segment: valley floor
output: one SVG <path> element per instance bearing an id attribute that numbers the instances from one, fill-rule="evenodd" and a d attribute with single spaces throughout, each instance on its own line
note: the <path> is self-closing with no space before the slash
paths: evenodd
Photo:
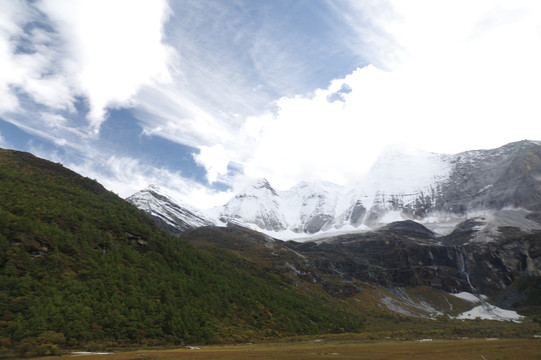
<path id="1" fill-rule="evenodd" d="M 331 359 L 436 359 L 442 360 L 449 359 L 473 359 L 477 360 L 510 359 L 541 359 L 541 338 L 521 339 L 497 339 L 493 338 L 450 340 L 440 340 L 422 339 L 414 341 L 361 341 L 352 334 L 349 338 L 343 335 L 338 338 L 319 337 L 308 340 L 271 343 L 232 345 L 215 345 L 192 349 L 188 348 L 163 350 L 145 350 L 105 354 L 91 354 L 77 357 L 86 360 L 103 360 L 154 359 L 158 360 L 179 359 Z M 47 357 L 47 360 L 64 359 L 67 357 Z"/>

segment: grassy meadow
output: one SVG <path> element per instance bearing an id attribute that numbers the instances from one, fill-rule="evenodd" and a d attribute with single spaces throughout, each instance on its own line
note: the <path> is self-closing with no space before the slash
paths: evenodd
<path id="1" fill-rule="evenodd" d="M 76 358 L 87 360 L 138 360 L 201 359 L 305 359 L 412 359 L 420 360 L 427 359 L 496 360 L 515 359 L 528 360 L 541 359 L 541 339 L 536 338 L 528 339 L 497 339 L 491 338 L 451 340 L 438 340 L 396 341 L 390 340 L 380 341 L 364 341 L 357 339 L 353 336 L 348 337 L 344 335 L 336 338 L 313 338 L 309 340 L 255 344 L 203 346 L 199 349 L 191 350 L 187 348 L 160 350 L 144 350 L 104 354 L 85 355 Z M 48 357 L 43 359 L 64 359 L 67 357 Z"/>

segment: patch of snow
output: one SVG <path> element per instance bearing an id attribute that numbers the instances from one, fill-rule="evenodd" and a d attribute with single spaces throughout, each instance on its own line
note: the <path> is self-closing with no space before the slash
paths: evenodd
<path id="1" fill-rule="evenodd" d="M 443 216 L 439 217 L 437 216 L 431 216 L 432 219 L 437 219 L 437 221 L 430 220 L 426 222 L 422 220 L 417 222 L 422 224 L 430 230 L 439 235 L 444 236 L 450 234 L 455 229 L 458 224 L 467 219 L 464 217 L 453 217 Z"/>
<path id="2" fill-rule="evenodd" d="M 386 308 L 392 311 L 403 315 L 430 319 L 434 319 L 444 314 L 443 313 L 424 301 L 415 300 L 411 299 L 406 290 L 400 287 L 398 288 L 389 289 L 397 298 L 386 296 L 381 297 L 381 301 Z"/>
<path id="3" fill-rule="evenodd" d="M 71 353 L 72 358 L 73 357 L 79 356 L 98 355 L 106 355 L 111 354 L 113 353 L 107 352 L 98 352 L 80 351 L 75 351 Z"/>
<path id="4" fill-rule="evenodd" d="M 381 217 L 379 221 L 386 224 L 394 222 L 406 220 L 402 217 L 401 211 L 396 210 L 394 211 L 390 211 L 386 213 L 385 214 L 383 217 Z"/>
<path id="5" fill-rule="evenodd" d="M 390 297 L 385 296 L 381 298 L 382 305 L 379 306 L 383 306 L 389 310 L 406 316 L 417 317 L 425 317 L 418 314 L 415 314 L 405 308 L 404 304 L 400 304 L 400 302 Z"/>
<path id="6" fill-rule="evenodd" d="M 475 303 L 477 303 L 481 302 L 481 301 L 478 296 L 468 292 L 461 292 L 459 293 L 452 293 L 451 295 L 462 299 L 468 301 Z"/>
<path id="7" fill-rule="evenodd" d="M 426 217 L 421 220 L 417 221 L 418 223 L 423 224 L 431 224 L 435 223 L 436 224 L 440 222 L 440 218 L 439 218 L 435 216 L 429 216 L 427 217 Z"/>
<path id="8" fill-rule="evenodd" d="M 460 319 L 483 319 L 488 320 L 507 321 L 520 322 L 524 317 L 520 315 L 515 311 L 502 309 L 487 303 L 484 303 L 478 306 L 477 306 L 470 310 L 460 314 L 455 318 Z"/>
<path id="9" fill-rule="evenodd" d="M 478 194 L 483 192 L 493 187 L 494 185 L 492 184 L 490 184 L 484 187 L 480 190 L 479 189 Z"/>
<path id="10" fill-rule="evenodd" d="M 302 182 L 291 188 L 290 190 L 279 192 L 281 200 L 280 209 L 283 213 L 284 217 L 291 228 L 296 229 L 303 229 L 306 223 L 316 216 L 324 215 L 334 220 L 338 200 L 342 195 L 344 189 L 340 186 L 327 182 Z"/>
<path id="11" fill-rule="evenodd" d="M 513 208 L 511 209 L 503 209 L 499 211 L 493 213 L 489 221 L 491 220 L 495 222 L 497 226 L 501 227 L 504 226 L 508 226 L 517 227 L 524 231 L 541 230 L 541 224 L 526 218 L 532 212 L 525 209 L 519 208 Z"/>
<path id="12" fill-rule="evenodd" d="M 360 186 L 373 191 L 364 192 L 373 194 L 377 191 L 387 194 L 408 194 L 415 193 L 423 189 L 428 189 L 435 183 L 447 179 L 451 170 L 451 165 L 449 159 L 444 155 L 427 152 L 402 145 L 391 145 L 385 149 L 373 165 L 365 179 L 370 179 L 370 182 L 362 181 Z"/>
<path id="13" fill-rule="evenodd" d="M 284 241 L 291 240 L 299 242 L 316 241 L 320 239 L 344 234 L 361 233 L 373 230 L 373 229 L 365 225 L 360 225 L 358 228 L 351 225 L 347 225 L 340 228 L 333 228 L 329 230 L 316 233 L 311 235 L 301 232 L 296 232 L 289 229 L 279 231 L 275 231 L 262 229 L 255 225 L 247 223 L 237 223 L 237 225 L 248 228 L 252 230 L 257 231 L 276 239 Z M 222 225 L 226 227 L 226 224 Z"/>
<path id="14" fill-rule="evenodd" d="M 326 238 L 346 234 L 363 233 L 374 229 L 363 224 L 361 226 L 355 227 L 351 225 L 346 225 L 339 228 L 335 228 L 325 231 L 319 232 L 315 234 L 308 236 L 304 233 L 295 233 L 296 237 L 292 238 L 292 237 L 283 238 L 277 237 L 278 239 L 285 240 L 293 240 L 299 242 L 315 241 Z"/>

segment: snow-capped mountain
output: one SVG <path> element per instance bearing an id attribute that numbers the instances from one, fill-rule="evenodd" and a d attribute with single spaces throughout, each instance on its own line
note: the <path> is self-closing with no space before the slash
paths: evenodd
<path id="1" fill-rule="evenodd" d="M 206 218 L 219 225 L 232 223 L 264 232 L 277 238 L 290 239 L 332 232 L 349 232 L 376 228 L 394 221 L 415 220 L 442 234 L 451 232 L 457 224 L 471 218 L 505 209 L 517 209 L 517 224 L 524 224 L 531 212 L 541 210 L 541 142 L 525 140 L 503 146 L 497 149 L 470 151 L 452 155 L 429 153 L 401 146 L 393 146 L 385 149 L 366 176 L 350 188 L 322 182 L 316 183 L 301 183 L 286 191 L 277 191 L 264 179 L 259 180 L 247 187 L 227 203 L 206 213 Z M 154 216 L 169 217 L 157 207 L 153 207 Z M 197 219 L 206 219 L 200 213 Z M 210 223 L 207 219 L 201 223 Z M 186 213 L 197 213 L 192 210 Z"/>
<path id="2" fill-rule="evenodd" d="M 151 216 L 161 229 L 174 233 L 180 233 L 188 229 L 195 228 L 203 226 L 214 225 L 214 223 L 208 219 L 198 210 L 178 200 L 175 200 L 163 190 L 153 185 L 148 187 L 125 199 Z"/>
<path id="3" fill-rule="evenodd" d="M 241 224 L 247 224 L 254 225 L 258 228 L 271 231 L 281 231 L 286 229 L 288 225 L 283 212 L 282 206 L 283 197 L 270 185 L 266 179 L 261 179 L 246 188 L 232 199 L 219 211 L 218 218 L 222 223 L 227 223 L 231 222 Z"/>
<path id="4" fill-rule="evenodd" d="M 378 158 L 367 175 L 350 190 L 347 196 L 349 200 L 345 202 L 348 206 L 342 216 L 343 223 L 355 226 L 363 225 L 371 227 L 382 223 L 422 216 L 425 209 L 430 206 L 441 193 L 441 184 L 447 181 L 452 170 L 451 160 L 450 156 L 421 151 L 403 146 L 390 146 Z"/>
<path id="5" fill-rule="evenodd" d="M 285 217 L 290 225 L 289 229 L 295 232 L 311 234 L 320 231 L 325 231 L 333 227 L 336 222 L 336 213 L 339 208 L 339 202 L 342 197 L 343 188 L 334 184 L 326 182 L 320 182 L 310 183 L 304 182 L 295 186 L 291 189 L 283 193 L 283 206 Z"/>
<path id="6" fill-rule="evenodd" d="M 273 232 L 307 233 L 309 234 L 330 228 L 334 223 L 336 207 L 337 202 L 343 189 L 337 185 L 322 182 L 316 183 L 301 183 L 286 191 L 278 191 L 273 188 L 266 179 L 260 179 L 247 187 L 222 207 L 213 210 L 218 223 L 236 223 L 240 225 L 251 227 L 255 229 Z"/>

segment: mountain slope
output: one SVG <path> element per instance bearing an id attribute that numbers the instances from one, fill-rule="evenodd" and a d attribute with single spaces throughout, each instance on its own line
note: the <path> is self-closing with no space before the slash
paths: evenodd
<path id="1" fill-rule="evenodd" d="M 392 223 L 378 230 L 301 243 L 290 241 L 284 242 L 251 230 L 232 225 L 228 227 L 204 227 L 190 230 L 184 234 L 184 238 L 197 247 L 220 257 L 225 261 L 252 272 L 262 272 L 278 276 L 286 282 L 305 292 L 323 299 L 335 298 L 365 318 L 368 329 L 372 334 L 378 329 L 405 329 L 404 323 L 398 323 L 396 317 L 406 316 L 416 318 L 416 325 L 431 329 L 441 327 L 441 323 L 421 323 L 419 319 L 445 318 L 444 323 L 456 329 L 457 324 L 448 320 L 457 317 L 466 316 L 472 312 L 482 311 L 485 317 L 502 320 L 517 320 L 523 318 L 514 311 L 503 311 L 490 304 L 493 300 L 506 309 L 517 309 L 537 317 L 535 295 L 541 290 L 538 285 L 541 272 L 541 254 L 536 235 L 515 236 L 499 243 L 472 243 L 461 246 L 450 244 L 422 225 L 412 221 Z M 498 298 L 488 298 L 479 294 L 498 295 Z M 525 253 L 529 260 L 523 262 Z M 385 319 L 393 319 L 389 324 Z"/>
<path id="2" fill-rule="evenodd" d="M 359 225 L 363 224 L 370 227 L 376 227 L 380 224 L 410 218 L 416 216 L 423 216 L 430 210 L 430 206 L 441 193 L 441 184 L 446 181 L 452 171 L 450 163 L 450 156 L 420 151 L 403 146 L 392 146 L 385 149 L 373 165 L 368 174 L 355 185 L 349 192 L 351 206 L 346 212 L 344 218 L 349 220 L 350 224 Z M 357 213 L 354 217 L 353 212 Z"/>
<path id="3" fill-rule="evenodd" d="M 146 214 L 108 191 L 91 179 L 85 178 L 59 165 L 16 151 L 0 150 L 0 338 L 4 339 L 2 343 L 26 349 L 34 340 L 54 332 L 57 339 L 65 339 L 68 346 L 81 346 L 90 341 L 116 344 L 131 343 L 147 344 L 246 340 L 265 336 L 355 330 L 360 327 L 361 320 L 333 304 L 334 308 L 289 286 L 276 277 L 260 277 L 227 264 L 216 257 L 197 250 L 179 238 L 158 230 Z"/>
<path id="4" fill-rule="evenodd" d="M 453 169 L 447 182 L 443 183 L 442 196 L 435 207 L 436 210 L 445 210 L 459 214 L 478 209 L 501 209 L 505 207 L 521 207 L 525 209 L 535 211 L 541 209 L 541 142 L 524 140 L 519 142 L 508 144 L 499 148 L 491 150 L 469 151 L 455 155 L 452 160 Z"/>
<path id="5" fill-rule="evenodd" d="M 152 185 L 127 198 L 126 200 L 147 213 L 156 223 L 162 229 L 168 231 L 174 234 L 179 234 L 188 229 L 204 226 L 214 225 L 214 223 L 206 218 L 202 213 L 186 204 L 172 198 L 157 187 Z"/>

